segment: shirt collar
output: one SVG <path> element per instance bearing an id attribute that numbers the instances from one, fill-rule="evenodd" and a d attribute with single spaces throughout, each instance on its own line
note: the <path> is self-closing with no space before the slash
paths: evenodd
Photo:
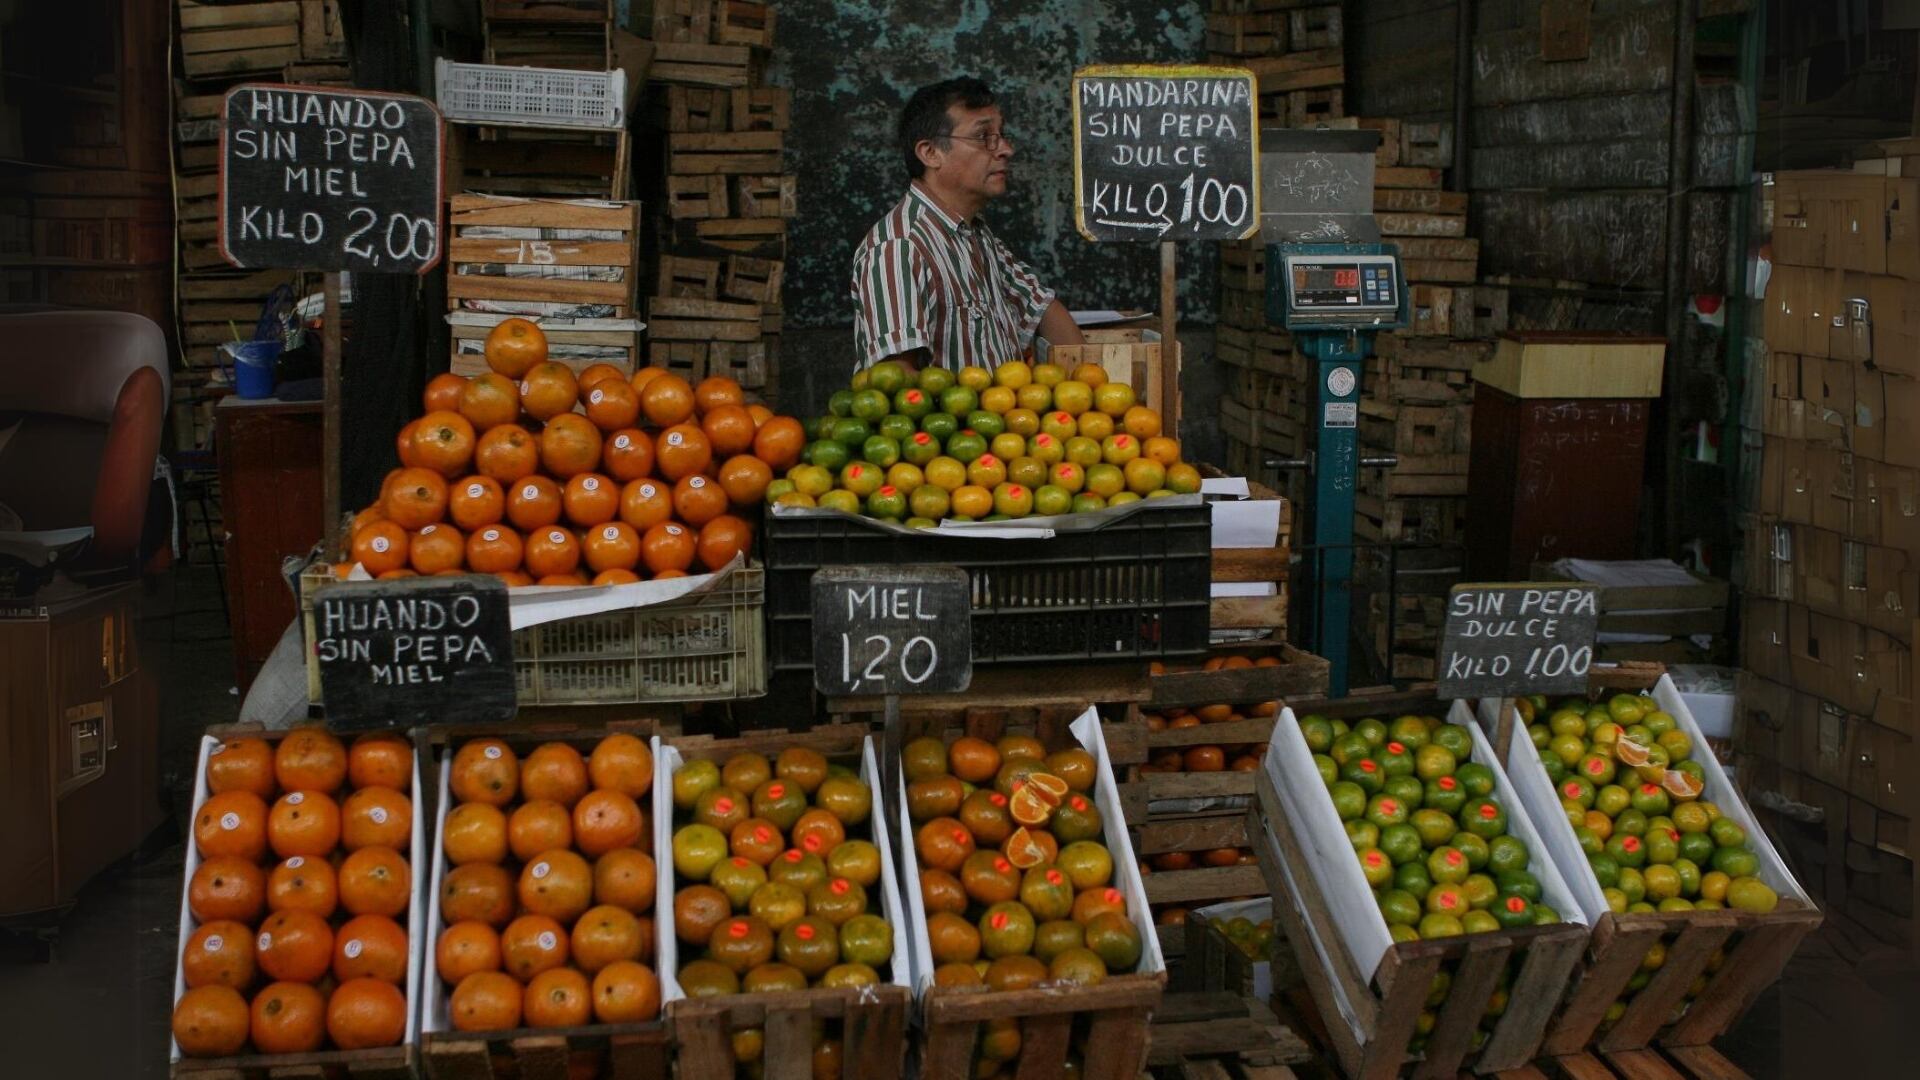
<path id="1" fill-rule="evenodd" d="M 971 222 L 957 220 L 943 208 L 917 183 L 909 183 L 909 198 L 916 199 L 929 211 L 950 231 L 963 234 L 970 230 L 982 229 L 985 225 L 977 219 Z"/>

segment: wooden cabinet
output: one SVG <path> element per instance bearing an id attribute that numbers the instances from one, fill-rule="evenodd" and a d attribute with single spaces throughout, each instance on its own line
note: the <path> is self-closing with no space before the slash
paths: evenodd
<path id="1" fill-rule="evenodd" d="M 134 636 L 139 607 L 139 586 L 130 584 L 89 591 L 61 601 L 0 603 L 0 704 L 0 842 L 0 917 L 32 914 L 65 906 L 94 874 L 135 849 L 162 817 L 157 773 L 157 696 L 152 678 L 142 668 Z"/>
<path id="2" fill-rule="evenodd" d="M 228 396 L 215 409 L 215 446 L 218 457 L 228 596 L 237 685 L 243 694 L 297 613 L 297 603 L 280 570 L 284 557 L 305 554 L 323 537 L 322 416 L 320 402 L 246 401 Z"/>

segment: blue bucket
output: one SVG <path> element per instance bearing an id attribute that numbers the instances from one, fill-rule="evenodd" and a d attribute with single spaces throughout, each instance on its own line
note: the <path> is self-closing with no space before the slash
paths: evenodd
<path id="1" fill-rule="evenodd" d="M 229 372 L 237 396 L 243 399 L 261 399 L 271 397 L 275 388 L 275 367 L 283 347 L 279 340 L 256 340 L 243 342 L 230 342 L 222 345 L 221 349 L 232 361 Z"/>

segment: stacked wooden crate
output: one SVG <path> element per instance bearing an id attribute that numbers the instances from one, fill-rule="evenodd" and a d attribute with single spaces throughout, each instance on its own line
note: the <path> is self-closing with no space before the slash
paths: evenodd
<path id="1" fill-rule="evenodd" d="M 1308 127 L 1345 116 L 1344 23 L 1340 4 L 1300 6 L 1290 0 L 1216 0 L 1215 13 L 1209 20 L 1209 48 L 1217 42 L 1241 48 L 1265 46 L 1268 51 L 1261 53 L 1222 51 L 1220 59 L 1250 68 L 1257 77 L 1261 121 L 1270 126 Z M 1246 10 L 1221 12 L 1220 8 L 1240 8 Z M 1220 32 L 1213 32 L 1219 19 Z"/>
<path id="2" fill-rule="evenodd" d="M 762 83 L 777 24 L 774 6 L 749 0 L 655 0 L 642 10 L 656 49 L 650 71 L 650 143 L 662 163 L 656 223 L 659 253 L 653 294 L 648 300 L 648 363 L 669 368 L 692 381 L 716 375 L 732 378 L 757 396 L 775 395 L 788 220 L 796 213 L 795 178 L 785 170 L 784 142 L 790 119 L 790 91 Z"/>

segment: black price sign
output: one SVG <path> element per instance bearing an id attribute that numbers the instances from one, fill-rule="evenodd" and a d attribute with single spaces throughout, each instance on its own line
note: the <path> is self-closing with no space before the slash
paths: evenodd
<path id="1" fill-rule="evenodd" d="M 347 730 L 399 727 L 451 719 L 480 722 L 510 719 L 517 709 L 508 600 L 504 583 L 488 574 L 452 577 L 341 584 L 321 588 L 315 596 L 313 648 L 319 660 L 322 701 L 331 727 Z"/>
<path id="2" fill-rule="evenodd" d="M 967 690 L 971 680 L 971 589 L 965 570 L 948 566 L 903 566 L 899 567 L 829 567 L 816 572 L 812 579 L 815 688 L 829 696 L 953 693 Z"/>
<path id="3" fill-rule="evenodd" d="M 441 116 L 431 102 L 415 96 L 285 85 L 242 85 L 229 91 L 224 101 L 220 180 L 220 247 L 234 266 L 391 273 L 423 273 L 441 260 L 440 222 L 444 166 Z"/>
<path id="4" fill-rule="evenodd" d="M 1586 692 L 1599 616 L 1598 589 L 1593 585 L 1554 583 L 1456 585 L 1451 591 L 1439 657 L 1438 694 L 1444 699 L 1519 696 L 1529 694 L 1578 694 Z"/>
<path id="5" fill-rule="evenodd" d="M 1080 69 L 1073 78 L 1075 209 L 1077 230 L 1090 241 L 1240 240 L 1259 231 L 1259 134 L 1255 76 L 1244 68 L 1167 65 L 1101 65 Z"/>

